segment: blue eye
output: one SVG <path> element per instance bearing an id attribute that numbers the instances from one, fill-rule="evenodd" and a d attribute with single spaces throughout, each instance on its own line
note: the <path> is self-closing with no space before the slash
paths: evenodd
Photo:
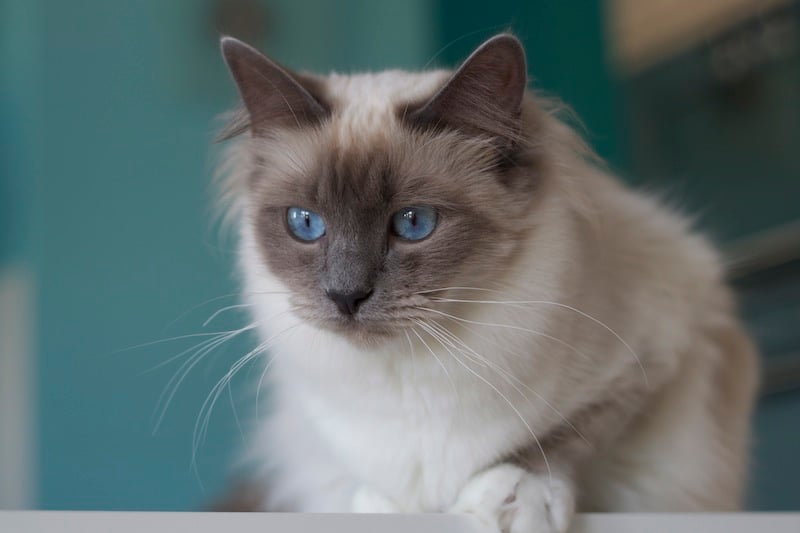
<path id="1" fill-rule="evenodd" d="M 317 240 L 325 234 L 325 224 L 321 216 L 311 211 L 296 207 L 290 207 L 287 212 L 287 219 L 288 227 L 292 234 L 301 240 L 309 242 Z"/>
<path id="2" fill-rule="evenodd" d="M 437 220 L 437 213 L 432 207 L 418 206 L 416 207 L 407 207 L 402 209 L 393 215 L 391 220 L 392 228 L 395 234 L 407 240 L 416 241 L 423 239 L 432 233 L 436 226 Z"/>

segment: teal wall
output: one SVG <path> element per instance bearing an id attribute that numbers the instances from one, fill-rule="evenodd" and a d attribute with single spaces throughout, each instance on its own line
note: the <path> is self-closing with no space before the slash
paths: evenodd
<path id="1" fill-rule="evenodd" d="M 32 124 L 38 115 L 36 106 L 40 65 L 36 60 L 38 52 L 37 29 L 37 10 L 35 4 L 11 0 L 0 0 L 0 267 L 5 262 L 20 260 L 30 251 L 33 179 L 35 164 L 31 152 L 34 141 L 35 129 Z"/>
<path id="2" fill-rule="evenodd" d="M 191 429 L 201 402 L 221 370 L 219 366 L 192 374 L 174 400 L 161 431 L 153 437 L 152 410 L 175 365 L 142 376 L 143 372 L 187 346 L 177 342 L 120 353 L 114 350 L 162 337 L 200 331 L 198 320 L 183 322 L 163 333 L 165 325 L 193 304 L 233 291 L 228 256 L 210 230 L 208 184 L 210 125 L 215 113 L 230 100 L 225 74 L 196 2 L 68 2 L 50 1 L 40 3 L 41 122 L 34 156 L 42 167 L 36 189 L 35 259 L 38 284 L 39 434 L 39 503 L 42 508 L 99 509 L 184 509 L 199 505 L 204 495 L 189 467 Z M 223 412 L 199 458 L 199 478 L 212 490 L 220 485 L 232 447 L 230 426 Z"/>
<path id="3" fill-rule="evenodd" d="M 235 292 L 231 241 L 221 238 L 213 223 L 209 187 L 213 164 L 209 149 L 215 116 L 235 102 L 235 92 L 219 56 L 209 0 L 140 0 L 133 2 L 34 0 L 2 0 L 2 85 L 0 105 L 2 152 L 0 262 L 14 255 L 31 264 L 36 276 L 36 339 L 38 374 L 38 506 L 49 509 L 139 509 L 180 510 L 200 508 L 222 489 L 226 474 L 242 443 L 227 394 L 216 408 L 206 442 L 198 452 L 196 473 L 190 467 L 193 428 L 202 404 L 215 383 L 251 343 L 247 338 L 205 358 L 187 377 L 172 402 L 155 436 L 153 410 L 178 363 L 147 371 L 202 339 L 178 340 L 122 352 L 117 350 L 161 338 L 228 329 L 244 323 L 245 318 L 232 311 L 204 330 L 201 322 L 218 308 L 235 303 L 235 296 L 209 302 L 166 327 L 194 305 Z M 337 2 L 265 2 L 271 28 L 262 46 L 288 65 L 339 70 L 421 65 L 429 53 L 430 16 L 424 0 L 408 1 L 402 6 L 356 0 Z M 247 433 L 255 376 L 243 374 L 232 393 Z"/>

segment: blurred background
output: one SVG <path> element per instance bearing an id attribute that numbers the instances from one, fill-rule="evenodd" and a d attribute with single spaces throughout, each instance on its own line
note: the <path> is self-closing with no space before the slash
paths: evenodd
<path id="1" fill-rule="evenodd" d="M 217 401 L 205 439 L 194 453 L 193 434 L 207 395 L 252 339 L 235 339 L 190 368 L 184 350 L 244 323 L 236 308 L 228 309 L 204 326 L 211 313 L 236 303 L 232 243 L 217 231 L 210 206 L 215 116 L 236 102 L 234 89 L 217 51 L 220 31 L 246 39 L 289 66 L 322 72 L 454 65 L 487 36 L 510 27 L 526 42 L 533 86 L 561 96 L 583 118 L 590 141 L 622 177 L 638 186 L 666 192 L 671 200 L 698 215 L 698 224 L 725 250 L 750 328 L 762 348 L 765 377 L 758 410 L 749 509 L 800 510 L 800 37 L 800 2 L 791 0 L 585 0 L 565 3 L 554 0 L 408 0 L 404 1 L 328 0 L 0 0 L 0 508 L 198 510 L 222 492 L 252 418 L 254 376 L 243 372 Z"/>

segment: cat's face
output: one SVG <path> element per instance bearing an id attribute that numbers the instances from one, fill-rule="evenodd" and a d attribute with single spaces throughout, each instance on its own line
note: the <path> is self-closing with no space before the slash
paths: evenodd
<path id="1" fill-rule="evenodd" d="M 294 312 L 319 327 L 337 331 L 359 342 L 370 342 L 399 333 L 437 310 L 429 298 L 450 286 L 488 287 L 513 257 L 528 230 L 537 181 L 531 174 L 536 165 L 518 147 L 520 108 L 525 87 L 524 60 L 517 40 L 507 37 L 479 49 L 453 77 L 441 72 L 419 75 L 392 72 L 350 77 L 314 78 L 293 76 L 243 44 L 231 40 L 222 46 L 247 108 L 252 166 L 247 185 L 249 221 L 265 272 L 278 278 L 288 288 Z"/>

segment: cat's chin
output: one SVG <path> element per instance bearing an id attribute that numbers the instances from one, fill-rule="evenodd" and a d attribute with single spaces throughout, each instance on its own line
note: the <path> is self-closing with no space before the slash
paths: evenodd
<path id="1" fill-rule="evenodd" d="M 348 341 L 360 347 L 372 347 L 381 345 L 397 337 L 402 332 L 397 327 L 379 323 L 353 320 L 327 321 L 319 324 L 323 329 L 334 332 L 344 338 Z"/>

